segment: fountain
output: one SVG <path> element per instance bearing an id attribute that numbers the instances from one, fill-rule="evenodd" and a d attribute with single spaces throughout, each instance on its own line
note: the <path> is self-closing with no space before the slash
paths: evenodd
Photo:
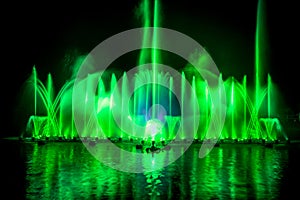
<path id="1" fill-rule="evenodd" d="M 260 122 L 262 125 L 262 129 L 264 129 L 264 131 L 262 131 L 262 133 L 261 137 L 266 140 L 273 140 L 273 141 L 281 137 L 286 140 L 288 140 L 288 138 L 284 131 L 282 126 L 278 118 L 260 118 Z"/>
<path id="2" fill-rule="evenodd" d="M 111 80 L 111 87 L 117 89 L 112 92 L 105 90 L 104 80 L 100 80 L 97 90 L 97 97 L 95 104 L 100 125 L 106 136 L 97 134 L 97 131 L 93 133 L 85 133 L 84 137 L 95 138 L 122 138 L 128 140 L 139 133 L 134 133 L 128 120 L 152 128 L 159 127 L 160 131 L 159 138 L 155 137 L 155 140 L 174 140 L 180 122 L 181 109 L 178 109 L 179 103 L 173 93 L 166 88 L 161 86 L 155 86 L 159 92 L 160 99 L 155 102 L 162 106 L 151 108 L 153 90 L 152 85 L 147 85 L 137 90 L 131 98 L 129 103 L 130 107 L 128 116 L 123 116 L 124 110 L 122 98 L 127 95 L 126 86 L 128 85 L 125 71 L 120 88 L 118 86 L 116 76 L 112 73 Z M 270 87 L 266 87 L 263 91 L 261 101 L 268 100 L 268 118 L 258 118 L 255 107 L 248 94 L 245 75 L 242 84 L 232 77 L 225 81 L 225 88 L 228 100 L 228 106 L 226 122 L 220 139 L 265 139 L 276 140 L 277 136 L 272 129 L 273 126 L 280 124 L 277 118 L 271 118 L 270 103 Z M 63 88 L 54 101 L 50 98 L 49 89 L 43 86 L 36 75 L 32 77 L 40 84 L 35 85 L 37 102 L 42 97 L 43 106 L 35 102 L 35 110 L 47 108 L 44 116 L 39 116 L 34 114 L 28 119 L 27 132 L 31 132 L 31 136 L 37 139 L 41 139 L 45 137 L 55 138 L 62 137 L 67 139 L 71 139 L 77 136 L 76 130 L 72 121 L 72 111 L 70 101 L 72 90 L 72 82 L 68 82 Z M 207 126 L 211 113 L 211 104 L 206 82 L 193 77 L 192 81 L 193 89 L 198 99 L 202 109 L 199 129 L 194 134 L 194 139 L 204 139 Z M 116 123 L 113 115 L 111 111 L 114 105 L 119 105 L 121 111 L 114 116 L 121 119 L 121 129 Z M 136 82 L 145 77 L 151 78 L 152 71 L 144 71 L 136 74 Z M 159 77 L 160 81 L 164 81 L 172 85 L 172 77 L 165 75 Z M 90 75 L 85 82 L 85 87 L 87 87 L 90 80 L 96 78 Z M 133 134 L 129 134 L 121 130 L 132 130 Z M 88 91 L 86 95 L 86 102 L 95 100 L 89 100 Z M 146 134 L 143 139 L 154 139 Z M 86 115 L 86 126 L 89 126 L 89 119 Z M 155 109 L 155 118 L 160 121 L 155 121 L 152 116 Z M 193 106 L 198 102 L 192 102 L 187 105 Z M 184 140 L 184 131 L 179 137 Z M 81 111 L 85 113 L 84 104 Z M 189 98 L 183 98 L 182 101 L 189 100 Z M 53 87 L 49 82 L 48 88 Z M 32 72 L 36 73 L 35 68 Z M 182 73 L 183 80 L 185 75 Z M 151 129 L 148 133 L 151 135 Z M 184 84 L 180 87 L 184 88 Z M 194 126 L 194 122 L 190 125 Z"/>
<path id="3" fill-rule="evenodd" d="M 251 90 L 247 82 L 246 74 L 242 80 L 237 80 L 233 76 L 226 79 L 224 83 L 227 100 L 227 113 L 223 130 L 220 138 L 208 138 L 206 134 L 214 105 L 213 105 L 208 87 L 208 83 L 199 76 L 186 77 L 185 67 L 181 74 L 181 83 L 176 83 L 180 88 L 180 99 L 176 98 L 172 90 L 175 86 L 173 76 L 161 70 L 158 63 L 162 62 L 161 53 L 154 47 L 150 52 L 142 48 L 137 63 L 142 66 L 150 59 L 153 64 L 151 69 L 137 71 L 134 77 L 130 78 L 125 70 L 122 76 L 118 78 L 113 72 L 109 77 L 101 78 L 96 74 L 91 74 L 82 80 L 80 84 L 85 101 L 84 105 L 79 105 L 83 116 L 85 127 L 92 126 L 94 122 L 87 114 L 92 103 L 96 109 L 96 114 L 101 130 L 97 128 L 92 132 L 85 132 L 79 136 L 93 140 L 106 139 L 128 141 L 163 141 L 186 140 L 185 126 L 193 127 L 193 139 L 201 141 L 205 139 L 220 139 L 230 141 L 243 141 L 248 140 L 255 141 L 266 140 L 275 141 L 284 133 L 279 119 L 274 117 L 275 113 L 272 113 L 273 105 L 271 99 L 276 99 L 273 92 L 271 76 L 262 73 L 267 61 L 262 56 L 261 50 L 265 48 L 261 38 L 266 34 L 263 30 L 262 1 L 259 1 L 257 19 L 255 51 L 255 90 Z M 33 87 L 34 105 L 34 110 L 28 121 L 25 133 L 22 137 L 28 136 L 38 140 L 46 137 L 54 140 L 58 138 L 71 139 L 79 137 L 74 124 L 74 114 L 72 108 L 72 92 L 73 80 L 66 82 L 55 97 L 52 77 L 49 73 L 46 87 L 38 77 L 36 68 L 33 67 L 32 75 L 29 80 Z M 149 17 L 150 4 L 149 0 L 144 0 L 142 4 L 143 14 L 143 27 L 151 27 L 151 20 L 154 28 L 160 26 L 159 15 L 159 0 L 154 1 L 153 20 Z M 92 90 L 89 84 L 99 78 L 95 99 L 90 98 Z M 141 85 L 140 82 L 148 82 L 152 84 L 147 84 L 137 90 L 130 96 L 129 92 L 130 86 Z M 192 93 L 197 97 L 197 102 L 185 93 L 187 89 L 186 82 L 191 84 Z M 153 44 L 159 43 L 159 35 L 154 31 L 151 40 Z M 146 131 L 142 133 L 133 126 L 134 123 L 145 127 Z M 149 38 L 149 33 L 145 30 L 143 40 L 144 44 Z M 196 106 L 200 105 L 200 120 L 196 115 Z M 263 79 L 266 75 L 267 83 L 263 85 Z M 38 114 L 40 110 L 45 110 L 42 115 Z M 221 73 L 218 80 L 224 80 Z M 186 102 L 180 107 L 179 102 Z M 169 87 L 161 86 L 161 82 Z M 180 121 L 180 116 L 185 119 Z M 284 139 L 289 139 L 284 134 Z M 131 99 L 127 103 L 125 99 Z M 185 112 L 189 109 L 193 112 Z M 181 124 L 183 128 L 178 130 Z"/>

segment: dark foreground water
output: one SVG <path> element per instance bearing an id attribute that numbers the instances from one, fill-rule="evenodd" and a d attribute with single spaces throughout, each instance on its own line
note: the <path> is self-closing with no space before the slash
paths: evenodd
<path id="1" fill-rule="evenodd" d="M 241 144 L 237 145 L 221 145 L 221 147 L 214 148 L 208 156 L 202 159 L 198 159 L 199 145 L 193 145 L 178 160 L 167 167 L 157 171 L 137 174 L 121 172 L 105 166 L 93 157 L 80 142 L 60 143 L 52 143 L 41 145 L 34 143 L 21 143 L 17 141 L 9 141 L 1 140 L 2 167 L 1 180 L 1 199 L 289 199 L 295 199 L 300 194 L 299 177 L 300 166 L 299 162 L 300 154 L 299 148 L 296 144 L 289 148 L 266 148 L 260 145 Z"/>

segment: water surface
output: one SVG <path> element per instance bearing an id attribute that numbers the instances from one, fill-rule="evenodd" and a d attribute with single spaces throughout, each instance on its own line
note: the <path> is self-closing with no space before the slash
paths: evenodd
<path id="1" fill-rule="evenodd" d="M 176 199 L 284 199 L 295 196 L 300 190 L 297 185 L 299 177 L 300 164 L 298 164 L 299 150 L 297 146 L 289 148 L 266 148 L 260 145 L 239 144 L 225 145 L 214 148 L 208 156 L 202 159 L 198 157 L 200 145 L 194 144 L 177 160 L 168 166 L 156 171 L 136 174 L 118 171 L 103 164 L 92 156 L 81 142 L 60 142 L 41 145 L 34 143 L 21 143 L 17 141 L 1 141 L 1 150 L 4 157 L 2 176 L 2 181 L 4 185 L 2 194 L 9 194 L 12 198 L 25 199 Z M 104 157 L 107 152 L 103 152 Z"/>

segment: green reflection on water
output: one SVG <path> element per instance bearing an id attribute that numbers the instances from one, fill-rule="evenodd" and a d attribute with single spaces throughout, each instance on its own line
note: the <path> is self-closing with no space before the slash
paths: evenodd
<path id="1" fill-rule="evenodd" d="M 198 159 L 198 154 L 200 145 L 193 144 L 185 153 L 182 157 L 168 166 L 157 171 L 141 173 L 137 174 L 121 172 L 103 165 L 88 152 L 82 143 L 71 142 L 65 143 L 50 143 L 43 145 L 38 145 L 37 143 L 25 144 L 24 149 L 27 158 L 26 167 L 26 198 L 68 199 L 81 198 L 96 198 L 123 199 L 127 198 L 140 199 L 163 199 L 178 198 L 195 199 L 228 198 L 232 199 L 251 198 L 259 199 L 264 198 L 274 198 L 278 197 L 280 188 L 279 187 L 285 165 L 288 158 L 287 150 L 280 150 L 265 148 L 259 145 L 223 145 L 214 149 L 208 156 L 202 159 Z M 156 165 L 155 158 L 155 154 L 152 158 L 151 165 Z M 165 160 L 172 159 L 172 153 L 166 156 Z M 109 155 L 104 149 L 101 155 L 105 156 Z M 117 158 L 122 159 L 122 153 Z"/>

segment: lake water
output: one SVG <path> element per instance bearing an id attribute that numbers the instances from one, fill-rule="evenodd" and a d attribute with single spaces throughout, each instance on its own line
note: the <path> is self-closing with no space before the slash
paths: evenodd
<path id="1" fill-rule="evenodd" d="M 289 148 L 266 148 L 261 145 L 249 144 L 235 144 L 227 145 L 223 144 L 219 147 L 215 147 L 207 157 L 201 159 L 198 157 L 200 145 L 195 143 L 176 161 L 164 168 L 153 172 L 137 173 L 128 173 L 115 170 L 103 164 L 93 157 L 81 142 L 62 142 L 39 145 L 35 143 L 21 143 L 17 141 L 9 141 L 1 140 L 2 166 L 1 190 L 2 195 L 9 195 L 11 199 L 281 199 L 294 198 L 300 191 L 298 184 L 300 176 L 300 166 L 299 162 L 300 154 L 298 145 L 293 145 Z"/>

